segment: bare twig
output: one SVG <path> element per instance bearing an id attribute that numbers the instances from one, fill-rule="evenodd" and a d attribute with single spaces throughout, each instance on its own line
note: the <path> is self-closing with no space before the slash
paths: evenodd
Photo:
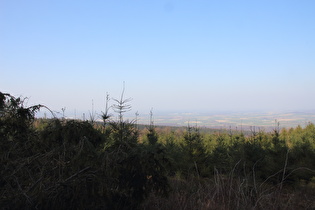
<path id="1" fill-rule="evenodd" d="M 289 149 L 287 149 L 286 157 L 283 170 L 282 179 L 280 183 L 280 190 L 282 190 L 284 179 L 285 181 L 285 174 L 287 166 L 288 160 Z"/>
<path id="2" fill-rule="evenodd" d="M 66 182 L 67 182 L 80 174 L 90 169 L 92 167 L 89 166 L 85 168 L 72 175 L 65 180 L 63 181 Z"/>

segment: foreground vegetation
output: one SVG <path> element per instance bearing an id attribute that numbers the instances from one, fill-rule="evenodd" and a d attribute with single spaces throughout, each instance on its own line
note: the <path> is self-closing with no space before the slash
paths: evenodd
<path id="1" fill-rule="evenodd" d="M 299 127 L 280 130 L 276 129 L 270 133 L 260 131 L 245 135 L 241 133 L 222 133 L 202 134 L 198 128 L 189 126 L 183 131 L 168 131 L 156 129 L 152 122 L 144 129 L 140 129 L 133 123 L 123 119 L 123 113 L 129 109 L 128 100 L 120 99 L 115 101 L 114 109 L 118 115 L 117 121 L 112 121 L 107 111 L 102 115 L 103 125 L 91 122 L 60 119 L 34 120 L 35 113 L 44 106 L 40 105 L 25 107 L 22 99 L 0 92 L 0 206 L 4 209 L 267 209 L 315 209 L 315 125 L 310 123 L 305 128 Z"/>

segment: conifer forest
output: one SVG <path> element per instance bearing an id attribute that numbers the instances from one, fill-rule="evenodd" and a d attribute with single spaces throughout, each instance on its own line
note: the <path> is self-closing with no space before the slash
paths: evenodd
<path id="1" fill-rule="evenodd" d="M 101 114 L 101 122 L 92 120 L 75 120 L 53 117 L 48 119 L 34 117 L 41 108 L 49 111 L 49 107 L 42 105 L 26 106 L 23 98 L 0 92 L 0 209 L 154 209 L 267 209 L 315 209 L 315 125 L 311 123 L 291 128 L 276 129 L 268 132 L 261 130 L 254 132 L 204 132 L 196 126 L 189 125 L 181 129 L 156 126 L 151 118 L 149 125 L 139 125 L 133 120 L 126 120 L 123 115 L 131 109 L 130 101 L 122 96 L 118 99 Z"/>

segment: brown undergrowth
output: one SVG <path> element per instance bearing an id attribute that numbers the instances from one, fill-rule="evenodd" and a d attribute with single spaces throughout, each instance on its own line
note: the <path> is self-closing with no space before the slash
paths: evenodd
<path id="1" fill-rule="evenodd" d="M 249 184 L 247 180 L 241 179 L 236 177 L 230 178 L 220 174 L 216 174 L 213 178 L 193 178 L 189 179 L 173 178 L 168 179 L 172 190 L 167 198 L 162 198 L 153 194 L 151 194 L 142 206 L 142 209 L 158 210 L 163 209 L 194 210 L 198 209 L 202 210 L 211 209 L 220 209 L 224 210 L 229 209 L 267 209 L 271 210 L 276 209 L 290 209 L 294 210 L 299 209 L 315 209 L 315 188 L 311 184 L 297 187 L 295 188 L 289 187 L 279 188 L 279 185 L 274 186 L 270 185 L 259 185 L 255 190 L 255 186 Z"/>

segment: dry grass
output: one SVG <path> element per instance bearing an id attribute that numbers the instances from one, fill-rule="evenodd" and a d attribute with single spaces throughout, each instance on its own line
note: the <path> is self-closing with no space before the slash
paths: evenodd
<path id="1" fill-rule="evenodd" d="M 228 176 L 229 177 L 216 173 L 212 179 L 200 178 L 202 179 L 193 178 L 188 180 L 184 180 L 179 178 L 172 178 L 169 180 L 172 188 L 172 190 L 167 198 L 162 198 L 151 194 L 151 195 L 142 206 L 142 209 L 148 209 L 152 210 L 157 209 L 197 210 L 214 209 L 218 210 L 237 209 L 267 209 L 271 210 L 276 209 L 315 209 L 315 188 L 310 186 L 300 186 L 298 189 L 286 188 L 279 189 L 279 185 L 260 185 L 256 187 L 250 184 L 249 180 L 241 179 L 236 177 Z"/>

